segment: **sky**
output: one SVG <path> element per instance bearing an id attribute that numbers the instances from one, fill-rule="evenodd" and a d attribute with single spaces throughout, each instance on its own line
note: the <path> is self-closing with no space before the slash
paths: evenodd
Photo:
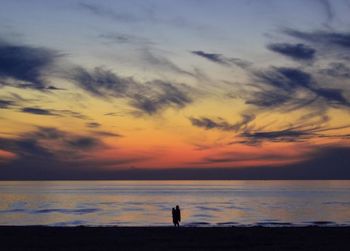
<path id="1" fill-rule="evenodd" d="M 0 179 L 329 179 L 350 179 L 350 173 L 350 85 L 350 0 L 236 0 L 180 0 L 78 1 L 0 0 Z"/>

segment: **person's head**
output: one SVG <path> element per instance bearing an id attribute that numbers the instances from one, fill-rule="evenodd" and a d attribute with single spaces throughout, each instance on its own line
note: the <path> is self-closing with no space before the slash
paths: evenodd
<path id="1" fill-rule="evenodd" d="M 179 205 L 176 205 L 176 209 L 179 209 Z"/>

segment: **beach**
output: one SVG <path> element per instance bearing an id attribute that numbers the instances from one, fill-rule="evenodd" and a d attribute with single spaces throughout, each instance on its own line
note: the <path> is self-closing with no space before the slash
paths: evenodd
<path id="1" fill-rule="evenodd" d="M 129 250 L 242 250 L 345 250 L 349 248 L 350 227 L 252 227 L 182 227 L 178 228 L 170 227 L 59 227 L 37 226 L 0 226 L 0 234 L 1 250 Z"/>

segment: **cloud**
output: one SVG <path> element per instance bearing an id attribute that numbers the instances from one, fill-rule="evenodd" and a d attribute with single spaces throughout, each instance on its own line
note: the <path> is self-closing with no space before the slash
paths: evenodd
<path id="1" fill-rule="evenodd" d="M 66 144 L 72 147 L 80 149 L 88 149 L 95 148 L 101 144 L 101 143 L 98 139 L 91 137 L 75 137 L 77 138 L 70 139 L 66 141 Z"/>
<path id="2" fill-rule="evenodd" d="M 217 63 L 223 64 L 227 64 L 227 63 L 223 58 L 221 54 L 207 53 L 203 51 L 192 51 L 191 53 L 201 57 L 205 58 L 210 61 Z"/>
<path id="3" fill-rule="evenodd" d="M 41 115 L 49 115 L 60 116 L 66 116 L 84 120 L 88 120 L 91 119 L 87 116 L 78 112 L 66 109 L 60 110 L 56 109 L 52 109 L 36 108 L 26 107 L 28 108 L 23 108 L 22 111 L 24 112 Z"/>
<path id="4" fill-rule="evenodd" d="M 345 64 L 341 62 L 332 62 L 334 63 L 330 63 L 327 68 L 322 69 L 318 72 L 327 76 L 332 76 L 330 77 L 336 78 L 349 79 L 350 77 L 350 68 Z"/>
<path id="5" fill-rule="evenodd" d="M 207 117 L 195 118 L 191 117 L 189 119 L 193 126 L 199 127 L 208 130 L 218 130 L 235 133 L 233 134 L 235 140 L 224 144 L 232 145 L 233 144 L 243 144 L 253 146 L 259 145 L 265 142 L 306 142 L 311 139 L 316 138 L 325 138 L 327 137 L 337 139 L 348 139 L 349 135 L 338 133 L 339 131 L 350 127 L 350 124 L 346 124 L 338 127 L 330 127 L 328 123 L 330 121 L 330 117 L 325 114 L 323 110 L 309 112 L 303 115 L 294 121 L 290 121 L 288 126 L 283 126 L 278 129 L 268 130 L 274 123 L 262 124 L 251 123 L 255 120 L 256 116 L 252 114 L 243 114 L 241 120 L 235 123 L 230 123 L 220 117 L 215 119 L 205 118 Z"/>
<path id="6" fill-rule="evenodd" d="M 104 177 L 108 177 L 109 170 L 113 170 L 117 167 L 128 165 L 149 159 L 149 157 L 133 153 L 133 157 L 116 157 L 112 158 L 100 157 L 95 154 L 109 148 L 99 137 L 82 134 L 77 134 L 61 130 L 51 127 L 37 127 L 35 130 L 26 132 L 12 137 L 0 137 L 0 150 L 11 153 L 14 157 L 1 159 L 0 164 L 1 170 L 0 175 L 0 179 L 82 179 L 87 178 L 96 179 Z"/>
<path id="7" fill-rule="evenodd" d="M 36 115 L 53 116 L 59 116 L 57 117 L 67 116 L 84 120 L 88 120 L 90 118 L 89 117 L 78 112 L 65 109 L 61 110 L 55 109 L 49 109 L 38 107 L 24 107 L 19 110 L 19 111 L 24 113 L 28 113 Z"/>
<path id="8" fill-rule="evenodd" d="M 293 110 L 298 109 L 307 105 L 316 100 L 314 99 L 309 100 L 299 99 L 295 97 L 292 97 L 286 93 L 279 90 L 271 89 L 273 90 L 262 90 L 255 92 L 254 91 L 252 96 L 246 99 L 245 103 L 247 104 L 256 106 L 262 108 L 284 108 L 288 110 Z"/>
<path id="9" fill-rule="evenodd" d="M 325 123 L 329 121 L 329 117 L 321 114 L 320 119 L 312 122 L 308 122 L 310 118 L 304 117 L 300 120 L 300 124 L 296 123 L 295 125 L 282 129 L 278 130 L 265 130 L 255 129 L 252 127 L 240 133 L 237 137 L 243 138 L 243 140 L 232 143 L 238 143 L 250 145 L 257 145 L 263 142 L 306 142 L 310 139 L 315 138 L 321 138 L 328 137 L 336 139 L 348 139 L 349 135 L 340 134 L 336 132 L 342 129 L 349 128 L 350 125 L 346 125 L 338 127 L 330 127 Z"/>
<path id="10" fill-rule="evenodd" d="M 40 158 L 50 159 L 50 158 L 58 160 L 61 158 L 77 158 L 82 156 L 85 150 L 92 149 L 99 147 L 103 147 L 104 144 L 98 139 L 93 137 L 76 135 L 50 127 L 38 127 L 37 130 L 25 133 L 15 138 L 1 138 L 0 149 L 14 153 L 19 158 L 41 159 Z M 65 156 L 69 152 L 69 157 Z"/>
<path id="11" fill-rule="evenodd" d="M 92 133 L 98 136 L 105 137 L 122 137 L 124 136 L 118 133 L 111 132 L 105 131 L 93 131 Z"/>
<path id="12" fill-rule="evenodd" d="M 79 112 L 66 109 L 61 110 L 51 109 L 49 109 L 53 112 L 60 115 L 61 116 L 68 116 L 79 119 L 84 120 L 88 120 L 90 119 L 89 116 L 83 114 Z"/>
<path id="13" fill-rule="evenodd" d="M 242 120 L 236 123 L 232 124 L 228 123 L 228 122 L 221 118 L 219 118 L 215 120 L 209 118 L 203 117 L 199 118 L 189 118 L 193 126 L 200 127 L 208 130 L 213 129 L 218 129 L 224 131 L 234 131 L 236 132 L 246 127 L 248 123 L 249 123 L 255 119 L 255 115 L 249 114 L 243 114 L 242 116 Z"/>
<path id="14" fill-rule="evenodd" d="M 223 163 L 233 163 L 238 162 L 242 163 L 252 161 L 263 161 L 284 162 L 294 160 L 299 156 L 290 155 L 281 153 L 267 153 L 265 152 L 255 153 L 233 152 L 227 152 L 214 156 L 202 158 L 204 159 L 194 164 L 198 165 L 202 164 Z"/>
<path id="15" fill-rule="evenodd" d="M 109 43 L 126 44 L 139 45 L 144 47 L 145 46 L 149 46 L 154 44 L 155 43 L 146 38 L 129 34 L 123 33 L 114 32 L 112 33 L 107 33 L 99 35 L 99 39 L 100 38 Z"/>
<path id="16" fill-rule="evenodd" d="M 296 38 L 316 44 L 324 45 L 325 47 L 329 49 L 333 48 L 346 49 L 350 49 L 350 33 L 345 32 L 325 31 L 318 31 L 306 32 L 300 31 L 293 29 L 286 29 L 285 28 L 284 33 L 295 38 Z"/>
<path id="17" fill-rule="evenodd" d="M 124 113 L 120 112 L 111 112 L 103 114 L 106 116 L 111 116 L 116 117 L 114 116 L 119 117 L 125 116 L 124 115 Z"/>
<path id="18" fill-rule="evenodd" d="M 329 106 L 336 107 L 342 106 L 343 107 L 349 107 L 350 105 L 344 94 L 344 90 L 337 88 L 327 88 L 320 86 L 311 74 L 297 68 L 279 67 L 272 67 L 272 69 L 264 71 L 257 71 L 253 73 L 254 79 L 256 82 L 264 85 L 259 90 L 253 93 L 252 97 L 246 99 L 246 103 L 255 105 L 262 108 L 271 107 L 279 108 L 284 107 L 290 110 L 299 109 L 306 106 L 309 106 L 317 101 Z"/>
<path id="19" fill-rule="evenodd" d="M 15 86 L 17 87 L 30 88 L 39 90 L 43 90 L 47 88 L 44 77 L 45 73 L 55 62 L 60 55 L 55 51 L 45 48 L 20 45 L 15 45 L 0 41 L 0 81 L 2 84 Z"/>
<path id="20" fill-rule="evenodd" d="M 82 10 L 88 12 L 93 15 L 101 17 L 105 17 L 119 22 L 137 22 L 143 20 L 138 17 L 130 13 L 116 11 L 110 8 L 105 7 L 101 5 L 83 2 L 79 2 L 78 7 Z"/>
<path id="21" fill-rule="evenodd" d="M 65 88 L 61 88 L 54 86 L 50 86 L 52 85 L 49 86 L 45 89 L 50 90 L 67 90 Z"/>
<path id="22" fill-rule="evenodd" d="M 179 109 L 184 107 L 192 102 L 192 99 L 189 95 L 191 88 L 183 84 L 175 84 L 158 80 L 156 80 L 144 83 L 140 83 L 129 77 L 121 77 L 108 70 L 101 68 L 96 68 L 90 72 L 82 68 L 76 68 L 71 75 L 72 80 L 80 87 L 89 93 L 100 98 L 125 98 L 129 100 L 130 105 L 136 108 L 136 113 L 139 113 L 151 115 L 155 114 L 164 109 L 170 107 Z"/>
<path id="23" fill-rule="evenodd" d="M 155 70 L 156 69 L 162 71 L 167 71 L 185 75 L 192 77 L 197 77 L 192 73 L 188 71 L 182 69 L 170 60 L 167 58 L 154 51 L 156 50 L 151 50 L 148 48 L 143 48 L 141 51 L 141 56 L 142 60 L 147 64 L 143 67 L 148 66 L 148 65 L 152 67 L 151 70 Z"/>
<path id="24" fill-rule="evenodd" d="M 273 67 L 272 70 L 257 72 L 255 74 L 257 80 L 261 82 L 277 88 L 282 89 L 288 91 L 292 91 L 300 87 L 309 88 L 313 85 L 313 81 L 311 75 L 301 70 L 296 68 L 280 67 Z"/>
<path id="25" fill-rule="evenodd" d="M 324 10 L 327 18 L 327 21 L 332 21 L 334 19 L 335 13 L 330 1 L 328 0 L 317 0 L 320 4 Z"/>
<path id="26" fill-rule="evenodd" d="M 85 124 L 87 125 L 86 126 L 90 128 L 97 128 L 101 126 L 102 125 L 96 122 L 89 122 Z"/>
<path id="27" fill-rule="evenodd" d="M 57 114 L 56 114 L 51 111 L 47 109 L 31 107 L 25 107 L 20 110 L 25 113 L 29 113 L 38 115 L 42 115 L 57 116 Z"/>
<path id="28" fill-rule="evenodd" d="M 313 90 L 314 93 L 328 101 L 331 105 L 335 105 L 335 106 L 339 105 L 341 106 L 345 106 L 349 107 L 350 105 L 349 101 L 347 100 L 343 94 L 343 90 L 334 88 L 323 88 L 319 87 L 314 89 Z"/>
<path id="29" fill-rule="evenodd" d="M 35 138 L 28 138 L 24 137 L 26 138 L 16 139 L 8 139 L 2 138 L 1 141 L 0 145 L 0 149 L 14 153 L 15 153 L 17 157 L 24 158 L 32 158 L 34 157 L 38 159 L 45 158 L 49 159 L 53 156 L 51 152 L 47 149 L 46 148 L 41 146 Z"/>
<path id="30" fill-rule="evenodd" d="M 1 100 L 0 98 L 0 109 L 7 109 L 15 105 L 15 102 L 11 100 Z"/>
<path id="31" fill-rule="evenodd" d="M 267 48 L 272 51 L 296 60 L 310 60 L 314 59 L 316 50 L 304 44 L 299 43 L 299 44 L 278 43 L 273 43 L 275 44 L 268 44 Z"/>
<path id="32" fill-rule="evenodd" d="M 36 131 L 31 132 L 27 133 L 24 135 L 22 135 L 22 137 L 27 138 L 28 135 L 29 137 L 30 138 L 37 139 L 54 140 L 61 139 L 66 137 L 66 133 L 62 131 L 52 127 L 38 127 Z"/>
<path id="33" fill-rule="evenodd" d="M 148 95 L 134 94 L 131 104 L 140 111 L 146 113 L 150 115 L 154 114 L 168 107 L 172 107 L 178 109 L 183 108 L 188 104 L 192 103 L 192 99 L 187 93 L 192 89 L 186 86 L 178 84 L 176 85 L 158 80 L 147 84 L 151 88 L 152 88 Z"/>
<path id="34" fill-rule="evenodd" d="M 251 144 L 255 144 L 259 143 L 263 141 L 280 142 L 294 142 L 303 141 L 307 139 L 309 139 L 315 135 L 313 131 L 303 130 L 294 129 L 288 128 L 289 129 L 270 131 L 246 132 L 245 132 L 239 135 L 249 141 L 242 141 L 245 143 Z"/>
<path id="35" fill-rule="evenodd" d="M 95 96 L 102 97 L 111 96 L 118 97 L 122 97 L 127 95 L 128 89 L 133 88 L 137 83 L 131 78 L 122 78 L 118 76 L 109 70 L 104 69 L 99 67 L 90 72 L 85 69 L 81 67 L 77 67 L 72 70 L 72 72 L 70 76 L 73 81 L 80 87 L 91 94 Z"/>
<path id="36" fill-rule="evenodd" d="M 210 61 L 223 65 L 230 66 L 234 65 L 240 68 L 245 69 L 252 65 L 251 64 L 251 63 L 247 61 L 237 58 L 230 58 L 226 57 L 221 54 L 212 53 L 208 53 L 203 51 L 191 51 L 192 54 L 202 57 Z"/>

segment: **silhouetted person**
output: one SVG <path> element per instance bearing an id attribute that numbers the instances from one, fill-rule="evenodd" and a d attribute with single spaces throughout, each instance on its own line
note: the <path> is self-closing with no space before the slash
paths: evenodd
<path id="1" fill-rule="evenodd" d="M 172 215 L 173 223 L 175 227 L 180 224 L 178 222 L 177 220 L 176 213 L 176 209 L 174 208 L 172 208 Z"/>
<path id="2" fill-rule="evenodd" d="M 174 225 L 178 227 L 180 226 L 179 224 L 181 221 L 181 211 L 178 205 L 177 205 L 174 211 L 174 216 L 176 216 L 172 218 L 175 218 Z"/>

